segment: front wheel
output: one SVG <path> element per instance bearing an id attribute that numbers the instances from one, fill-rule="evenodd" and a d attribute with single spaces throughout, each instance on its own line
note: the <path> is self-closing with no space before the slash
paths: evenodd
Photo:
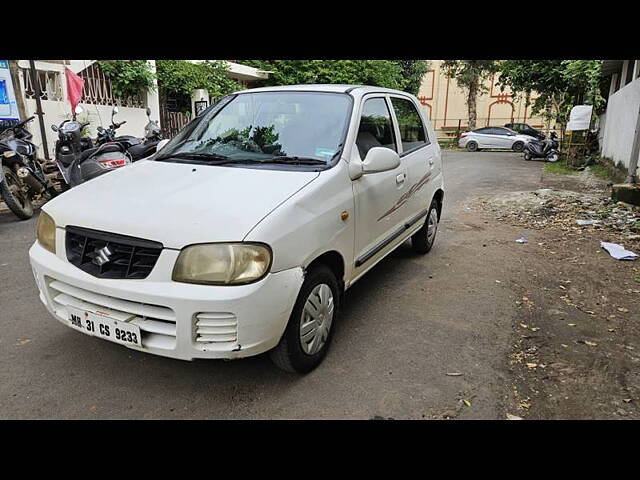
<path id="1" fill-rule="evenodd" d="M 3 165 L 2 167 L 5 180 L 0 183 L 0 193 L 7 206 L 19 219 L 24 220 L 31 218 L 33 215 L 33 208 L 30 197 L 26 191 L 22 182 L 13 170 L 8 167 Z"/>
<path id="2" fill-rule="evenodd" d="M 308 271 L 291 314 L 287 327 L 279 343 L 270 353 L 271 358 L 275 365 L 285 371 L 299 373 L 306 373 L 316 368 L 324 359 L 330 343 L 339 305 L 339 290 L 338 281 L 332 271 L 324 265 L 318 265 Z"/>
<path id="3" fill-rule="evenodd" d="M 554 152 L 547 157 L 547 161 L 553 163 L 558 161 L 559 159 L 559 154 Z"/>
<path id="4" fill-rule="evenodd" d="M 425 223 L 422 228 L 412 235 L 411 240 L 413 250 L 419 254 L 425 254 L 429 252 L 434 244 L 438 225 L 438 208 L 437 201 L 434 199 L 431 204 Z"/>
<path id="5" fill-rule="evenodd" d="M 524 158 L 526 161 L 530 161 L 532 157 L 531 156 L 531 155 L 528 151 L 524 153 Z"/>

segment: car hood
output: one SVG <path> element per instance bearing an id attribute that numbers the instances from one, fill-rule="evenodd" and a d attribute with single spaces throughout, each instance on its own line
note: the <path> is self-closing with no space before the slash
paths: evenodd
<path id="1" fill-rule="evenodd" d="M 288 171 L 145 161 L 140 161 L 131 165 L 108 173 L 74 188 L 47 203 L 43 209 L 52 216 L 59 228 L 72 225 L 158 241 L 168 248 L 181 248 L 192 243 L 239 241 L 262 219 L 291 196 L 319 176 L 317 172 Z"/>

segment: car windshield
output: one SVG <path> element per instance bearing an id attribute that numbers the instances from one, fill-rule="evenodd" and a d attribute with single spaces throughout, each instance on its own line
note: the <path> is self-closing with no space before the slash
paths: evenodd
<path id="1" fill-rule="evenodd" d="M 168 144 L 157 159 L 175 161 L 180 159 L 208 163 L 268 163 L 325 165 L 341 152 L 343 139 L 351 107 L 351 100 L 347 95 L 321 92 L 256 92 L 236 95 L 220 108 L 215 108 L 205 114 L 201 121 L 186 136 L 179 135 L 174 145 Z"/>

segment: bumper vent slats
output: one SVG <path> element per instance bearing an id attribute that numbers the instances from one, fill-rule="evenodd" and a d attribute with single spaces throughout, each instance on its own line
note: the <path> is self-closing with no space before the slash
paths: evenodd
<path id="1" fill-rule="evenodd" d="M 143 279 L 147 277 L 155 265 L 163 247 L 161 243 L 148 240 L 73 226 L 66 226 L 66 251 L 69 262 L 87 273 L 99 278 L 122 279 Z"/>
<path id="2" fill-rule="evenodd" d="M 204 312 L 196 314 L 194 326 L 195 341 L 199 344 L 205 345 L 208 344 L 237 343 L 237 319 L 235 315 L 231 313 L 215 312 Z"/>

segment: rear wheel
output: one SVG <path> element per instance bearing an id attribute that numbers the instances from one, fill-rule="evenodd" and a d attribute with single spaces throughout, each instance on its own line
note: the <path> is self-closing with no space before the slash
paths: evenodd
<path id="1" fill-rule="evenodd" d="M 31 218 L 33 215 L 33 207 L 30 198 L 26 192 L 23 184 L 13 170 L 6 166 L 2 166 L 4 176 L 4 180 L 0 185 L 0 192 L 7 206 L 19 219 L 24 220 Z"/>
<path id="2" fill-rule="evenodd" d="M 425 254 L 429 252 L 434 244 L 438 225 L 438 205 L 437 200 L 434 199 L 431 204 L 425 223 L 422 228 L 412 235 L 411 240 L 413 250 L 419 254 Z"/>
<path id="3" fill-rule="evenodd" d="M 478 150 L 478 146 L 477 142 L 473 141 L 469 141 L 466 146 L 466 149 L 470 152 L 474 152 Z"/>
<path id="4" fill-rule="evenodd" d="M 270 353 L 271 358 L 275 365 L 288 372 L 306 373 L 316 368 L 324 359 L 330 343 L 339 305 L 339 291 L 338 282 L 332 271 L 326 265 L 319 265 L 308 271 L 291 314 L 287 327 L 279 343 Z"/>
<path id="5" fill-rule="evenodd" d="M 513 151 L 517 152 L 521 152 L 522 151 L 524 147 L 524 143 L 521 141 L 516 141 L 512 146 Z"/>

